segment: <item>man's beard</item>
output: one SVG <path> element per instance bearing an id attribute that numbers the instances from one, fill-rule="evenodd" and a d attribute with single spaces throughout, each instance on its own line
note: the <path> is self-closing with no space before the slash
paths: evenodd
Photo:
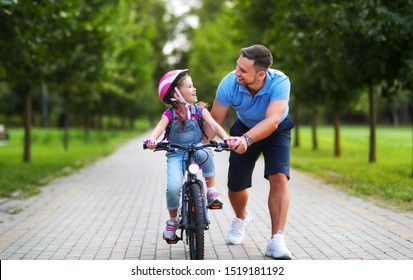
<path id="1" fill-rule="evenodd" d="M 237 79 L 237 83 L 240 85 L 244 86 L 248 86 L 254 84 L 256 82 L 254 78 L 254 81 L 249 83 L 248 83 L 244 80 L 246 79 L 242 79 L 243 82 L 240 82 L 240 79 Z"/>

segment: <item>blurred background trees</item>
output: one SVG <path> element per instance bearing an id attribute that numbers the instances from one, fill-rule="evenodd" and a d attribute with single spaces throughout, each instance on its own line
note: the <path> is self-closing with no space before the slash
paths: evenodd
<path id="1" fill-rule="evenodd" d="M 35 126 L 59 126 L 67 132 L 69 127 L 78 126 L 84 127 L 86 135 L 89 129 L 133 128 L 135 118 L 158 119 L 164 108 L 157 95 L 157 82 L 164 72 L 174 68 L 189 68 L 200 99 L 212 104 L 219 81 L 233 69 L 241 47 L 257 43 L 267 45 L 274 54 L 274 67 L 286 73 L 292 81 L 291 102 L 291 114 L 296 124 L 295 145 L 299 145 L 299 128 L 301 124 L 310 124 L 313 129 L 313 148 L 317 149 L 317 124 L 331 124 L 334 128 L 335 141 L 334 156 L 340 156 L 340 123 L 364 124 L 370 126 L 370 162 L 375 162 L 375 124 L 411 125 L 413 108 L 413 0 L 394 1 L 368 0 L 343 1 L 251 0 L 195 0 L 191 1 L 135 0 L 100 0 L 36 1 L 0 0 L 0 122 L 8 126 L 24 126 L 26 135 L 24 161 L 30 161 L 30 127 Z"/>

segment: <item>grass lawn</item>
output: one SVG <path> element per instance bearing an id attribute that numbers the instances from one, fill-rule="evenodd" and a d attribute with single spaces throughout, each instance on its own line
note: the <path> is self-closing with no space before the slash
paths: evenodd
<path id="1" fill-rule="evenodd" d="M 88 139 L 85 139 L 84 131 L 80 129 L 71 129 L 69 132 L 69 150 L 63 149 L 63 131 L 59 129 L 50 129 L 32 128 L 31 163 L 23 163 L 23 139 L 24 133 L 22 128 L 8 129 L 10 136 L 9 142 L 5 145 L 0 146 L 0 197 L 16 196 L 21 197 L 25 197 L 39 193 L 39 187 L 46 184 L 55 177 L 67 175 L 80 168 L 100 158 L 109 154 L 116 149 L 119 145 L 149 129 L 149 124 L 145 122 L 137 123 L 137 129 L 128 131 L 90 131 Z"/>
<path id="2" fill-rule="evenodd" d="M 353 195 L 359 196 L 379 204 L 392 207 L 396 210 L 407 211 L 413 211 L 413 190 L 412 163 L 413 159 L 412 150 L 412 127 L 379 127 L 376 132 L 377 136 L 377 161 L 373 163 L 368 163 L 369 147 L 369 128 L 365 126 L 341 126 L 341 157 L 335 157 L 333 148 L 334 132 L 333 127 L 320 127 L 317 131 L 319 147 L 317 151 L 312 149 L 311 131 L 310 127 L 301 127 L 300 134 L 300 147 L 292 147 L 291 167 L 306 172 Z"/>

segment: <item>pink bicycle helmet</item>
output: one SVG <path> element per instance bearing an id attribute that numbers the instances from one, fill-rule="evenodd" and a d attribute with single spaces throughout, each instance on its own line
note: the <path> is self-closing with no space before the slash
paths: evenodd
<path id="1" fill-rule="evenodd" d="M 190 71 L 187 69 L 180 69 L 178 70 L 172 70 L 166 73 L 160 80 L 158 85 L 158 89 L 159 97 L 164 103 L 169 104 L 170 104 L 170 100 L 166 98 L 173 89 L 173 88 L 177 86 L 177 83 L 179 79 L 182 75 L 186 74 Z"/>

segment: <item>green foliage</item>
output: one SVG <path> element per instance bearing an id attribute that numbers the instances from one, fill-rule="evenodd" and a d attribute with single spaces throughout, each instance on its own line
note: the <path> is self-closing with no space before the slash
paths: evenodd
<path id="1" fill-rule="evenodd" d="M 1 1 L 0 20 L 2 24 L 2 31 L 0 35 L 0 80 L 6 80 L 12 88 L 25 82 L 26 92 L 46 84 L 53 94 L 67 95 L 64 103 L 70 111 L 76 114 L 85 114 L 95 112 L 106 114 L 135 115 L 141 98 L 154 96 L 148 92 L 156 92 L 156 81 L 159 75 L 155 75 L 165 60 L 162 50 L 170 36 L 167 32 L 167 23 L 164 19 L 166 11 L 162 0 L 138 1 L 125 0 L 119 1 L 93 0 L 89 1 L 79 0 L 59 2 L 50 0 L 46 1 Z M 147 107 L 145 113 L 151 112 Z"/>
<path id="2" fill-rule="evenodd" d="M 156 86 L 160 77 L 171 68 L 180 67 L 190 68 L 200 99 L 212 103 L 217 85 L 224 75 L 233 69 L 240 48 L 255 43 L 267 44 L 274 53 L 274 66 L 287 74 L 292 82 L 291 102 L 293 115 L 304 112 L 302 118 L 305 122 L 314 111 L 328 114 L 357 111 L 356 115 L 366 112 L 364 104 L 360 105 L 368 86 L 372 85 L 384 98 L 378 101 L 382 108 L 378 115 L 399 115 L 405 124 L 412 115 L 413 63 L 413 0 L 397 1 L 344 1 L 292 0 L 278 1 L 274 0 L 190 1 L 181 4 L 200 3 L 196 8 L 178 16 L 184 7 L 170 8 L 169 3 L 162 0 L 127 0 L 17 1 L 0 1 L 0 122 L 20 120 L 25 106 L 24 94 L 33 93 L 33 113 L 37 117 L 48 104 L 52 120 L 58 119 L 63 112 L 73 124 L 73 118 L 84 118 L 86 129 L 90 119 L 103 116 L 111 116 L 133 121 L 135 117 L 149 115 L 153 119 L 164 108 L 158 98 Z M 169 57 L 162 52 L 166 43 L 186 35 L 189 42 L 177 48 Z M 194 28 L 187 19 L 199 16 L 199 26 Z M 42 88 L 47 88 L 50 94 L 46 101 L 42 96 Z"/>
<path id="3" fill-rule="evenodd" d="M 126 0 L 117 1 L 99 0 L 86 0 L 60 1 L 48 0 L 44 1 L 0 1 L 0 19 L 2 30 L 0 34 L 0 82 L 4 81 L 6 85 L 0 87 L 0 108 L 2 114 L 23 115 L 23 106 L 27 117 L 32 115 L 32 97 L 36 97 L 34 101 L 36 113 L 48 106 L 53 106 L 53 111 L 48 111 L 62 116 L 66 125 L 72 116 L 82 117 L 86 120 L 96 116 L 110 115 L 127 118 L 132 122 L 138 116 L 152 114 L 158 110 L 159 106 L 146 106 L 156 99 L 156 87 L 157 73 L 164 63 L 163 47 L 169 38 L 164 17 L 166 10 L 161 0 L 138 1 Z M 26 117 L 25 161 L 30 161 L 30 119 Z M 38 92 L 46 87 L 51 96 L 46 100 L 41 96 L 32 93 Z"/>
<path id="4" fill-rule="evenodd" d="M 317 111 L 322 106 L 331 112 L 343 111 L 351 108 L 361 91 L 367 86 L 372 84 L 377 85 L 384 80 L 391 87 L 396 80 L 402 80 L 401 84 L 411 90 L 411 71 L 413 32 L 413 1 L 394 2 L 384 1 L 346 1 L 342 2 L 309 0 L 305 1 L 288 0 L 284 1 L 266 0 L 235 0 L 232 13 L 236 23 L 234 27 L 240 29 L 240 42 L 244 45 L 263 43 L 272 50 L 275 60 L 274 67 L 283 71 L 292 79 L 292 102 L 301 102 Z"/>
<path id="5" fill-rule="evenodd" d="M 237 41 L 238 34 L 232 19 L 231 8 L 225 5 L 225 2 L 219 2 L 220 5 L 213 4 L 214 1 L 208 1 L 197 11 L 201 16 L 201 20 L 203 20 L 198 28 L 194 30 L 192 40 L 195 46 L 191 52 L 189 60 L 189 68 L 200 99 L 212 105 L 216 90 L 222 78 L 231 71 L 235 69 L 235 63 L 240 48 L 233 43 Z"/>
<path id="6" fill-rule="evenodd" d="M 53 45 L 67 36 L 70 36 L 70 21 L 76 16 L 78 3 L 77 1 L 66 1 L 58 5 L 52 1 L 44 1 L 42 4 L 37 1 L 16 1 L 13 3 L 1 3 L 0 16 L 0 20 L 2 23 L 2 31 L 0 34 L 0 43 L 2 46 L 0 53 L 0 65 L 5 66 L 4 78 L 14 84 L 25 80 L 27 84 L 38 83 L 41 79 L 49 70 L 54 63 L 55 57 L 49 53 L 54 50 Z"/>

